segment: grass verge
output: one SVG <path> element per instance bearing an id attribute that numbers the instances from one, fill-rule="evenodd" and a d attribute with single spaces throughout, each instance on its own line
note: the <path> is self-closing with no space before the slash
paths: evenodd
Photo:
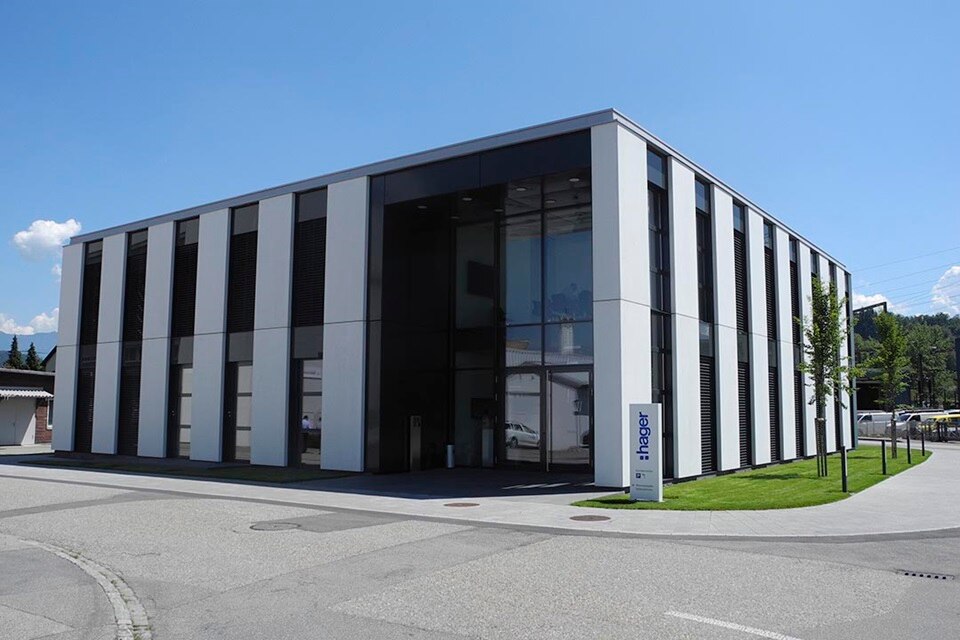
<path id="1" fill-rule="evenodd" d="M 828 476 L 824 478 L 817 477 L 816 459 L 803 460 L 742 472 L 669 485 L 664 488 L 664 499 L 663 503 L 647 502 L 632 502 L 627 494 L 616 494 L 600 498 L 575 502 L 575 506 L 623 509 L 686 510 L 760 510 L 794 508 L 824 504 L 840 500 L 925 461 L 933 454 L 929 450 L 924 458 L 918 449 L 912 453 L 913 464 L 908 466 L 906 452 L 903 446 L 898 447 L 898 458 L 892 459 L 888 448 L 887 455 L 888 476 L 882 475 L 881 450 L 880 446 L 862 445 L 857 449 L 848 452 L 848 486 L 850 493 L 842 493 L 840 454 L 828 456 Z"/>
<path id="2" fill-rule="evenodd" d="M 120 462 L 63 458 L 46 458 L 39 460 L 23 460 L 19 464 L 123 472 L 157 476 L 171 476 L 272 483 L 287 483 L 321 479 L 327 479 L 350 476 L 351 473 L 299 467 L 279 467 L 248 465 L 224 466 L 201 466 L 128 462 Z"/>

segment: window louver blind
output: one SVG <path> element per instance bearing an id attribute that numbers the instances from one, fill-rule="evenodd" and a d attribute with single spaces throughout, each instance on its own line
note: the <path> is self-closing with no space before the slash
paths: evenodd
<path id="1" fill-rule="evenodd" d="M 95 381 L 95 360 L 81 361 L 78 370 L 75 418 L 74 451 L 86 453 L 91 452 Z"/>
<path id="2" fill-rule="evenodd" d="M 81 312 L 81 321 L 79 337 L 81 345 L 91 345 L 97 343 L 99 304 L 101 280 L 101 262 L 84 265 L 83 278 Z"/>
<path id="3" fill-rule="evenodd" d="M 197 242 L 192 244 L 178 245 L 175 252 L 175 261 L 173 291 L 172 336 L 177 337 L 193 336 L 194 332 L 194 324 L 196 305 L 196 294 L 198 247 Z"/>
<path id="4" fill-rule="evenodd" d="M 255 231 L 231 236 L 227 316 L 227 331 L 231 333 L 253 331 L 254 325 L 257 247 L 258 235 Z"/>
<path id="5" fill-rule="evenodd" d="M 713 382 L 714 372 L 713 357 L 701 356 L 700 361 L 700 417 L 701 439 L 701 473 L 714 472 L 716 469 L 714 414 Z"/>
<path id="6" fill-rule="evenodd" d="M 797 457 L 803 457 L 806 455 L 804 434 L 805 428 L 805 407 L 803 401 L 803 374 L 799 371 L 795 369 L 794 376 L 795 414 L 796 436 L 796 447 Z"/>
<path id="7" fill-rule="evenodd" d="M 145 291 L 146 261 L 146 246 L 134 253 L 128 253 L 126 264 L 123 325 L 123 341 L 142 341 Z"/>
<path id="8" fill-rule="evenodd" d="M 323 324 L 324 308 L 326 219 L 326 217 L 297 222 L 295 232 L 292 326 L 310 326 Z"/>
<path id="9" fill-rule="evenodd" d="M 796 262 L 792 262 L 790 266 L 791 307 L 791 312 L 792 316 L 791 321 L 793 340 L 795 344 L 800 345 L 802 341 L 801 330 L 800 326 L 796 319 L 800 317 L 801 312 L 800 307 L 800 299 L 798 285 L 798 267 Z"/>
<path id="10" fill-rule="evenodd" d="M 769 339 L 774 339 L 778 337 L 777 328 L 776 305 L 776 288 L 775 275 L 774 254 L 771 249 L 765 248 L 765 270 L 766 292 L 767 332 Z"/>
<path id="11" fill-rule="evenodd" d="M 751 464 L 752 454 L 751 414 L 750 395 L 750 377 L 749 364 L 745 362 L 738 362 L 739 426 L 740 448 L 740 466 L 747 466 Z"/>
<path id="12" fill-rule="evenodd" d="M 778 368 L 770 367 L 768 377 L 769 397 L 770 440 L 771 456 L 771 461 L 780 461 L 782 456 L 781 452 L 779 396 L 778 373 Z"/>
<path id="13" fill-rule="evenodd" d="M 126 362 L 122 365 L 121 370 L 118 414 L 118 431 L 117 454 L 133 456 L 137 454 L 139 417 L 141 366 L 139 359 L 135 362 Z"/>
<path id="14" fill-rule="evenodd" d="M 746 242 L 744 234 L 735 231 L 734 237 L 735 287 L 737 330 L 741 332 L 747 332 L 747 283 Z"/>

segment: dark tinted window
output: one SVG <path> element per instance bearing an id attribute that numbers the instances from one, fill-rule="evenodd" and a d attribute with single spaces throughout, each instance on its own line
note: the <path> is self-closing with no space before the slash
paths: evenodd
<path id="1" fill-rule="evenodd" d="M 663 189 L 667 189 L 666 178 L 666 159 L 662 156 L 652 151 L 648 150 L 647 155 L 647 177 L 649 182 Z"/>
<path id="2" fill-rule="evenodd" d="M 707 213 L 711 213 L 711 202 L 710 185 L 697 179 L 695 183 L 696 201 L 696 206 L 697 210 Z"/>

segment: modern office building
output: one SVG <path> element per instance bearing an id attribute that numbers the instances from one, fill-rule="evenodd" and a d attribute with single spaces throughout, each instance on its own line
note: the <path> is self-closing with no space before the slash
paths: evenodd
<path id="1" fill-rule="evenodd" d="M 793 318 L 808 313 L 812 278 L 834 280 L 843 294 L 850 278 L 837 260 L 620 113 L 607 110 L 347 170 L 75 237 L 63 254 L 54 440 L 56 450 L 282 465 L 313 463 L 329 469 L 384 472 L 444 466 L 450 444 L 456 465 L 591 470 L 600 486 L 628 485 L 628 405 L 652 401 L 662 405 L 665 477 L 681 478 L 807 456 L 814 452 L 814 410 L 796 365 L 801 337 Z M 827 414 L 829 449 L 852 444 L 852 412 L 836 400 Z"/>

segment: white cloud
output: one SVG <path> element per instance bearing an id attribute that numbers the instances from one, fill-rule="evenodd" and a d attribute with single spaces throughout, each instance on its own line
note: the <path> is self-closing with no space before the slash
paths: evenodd
<path id="1" fill-rule="evenodd" d="M 72 218 L 62 222 L 38 219 L 32 222 L 29 227 L 14 234 L 11 242 L 24 258 L 38 260 L 46 257 L 59 255 L 62 247 L 70 238 L 80 232 L 81 226 L 77 220 Z"/>
<path id="2" fill-rule="evenodd" d="M 58 327 L 59 313 L 59 309 L 55 308 L 49 314 L 45 313 L 41 313 L 37 315 L 26 325 L 21 325 L 16 322 L 15 319 L 0 312 L 0 332 L 25 336 L 43 332 L 57 331 Z"/>
<path id="3" fill-rule="evenodd" d="M 51 269 L 51 274 L 53 275 L 57 282 L 61 282 L 62 272 L 62 267 L 60 263 L 55 263 Z"/>
<path id="4" fill-rule="evenodd" d="M 931 292 L 932 296 L 931 304 L 936 309 L 941 309 L 953 314 L 960 314 L 960 265 L 955 265 L 946 270 L 937 282 L 933 287 Z"/>

